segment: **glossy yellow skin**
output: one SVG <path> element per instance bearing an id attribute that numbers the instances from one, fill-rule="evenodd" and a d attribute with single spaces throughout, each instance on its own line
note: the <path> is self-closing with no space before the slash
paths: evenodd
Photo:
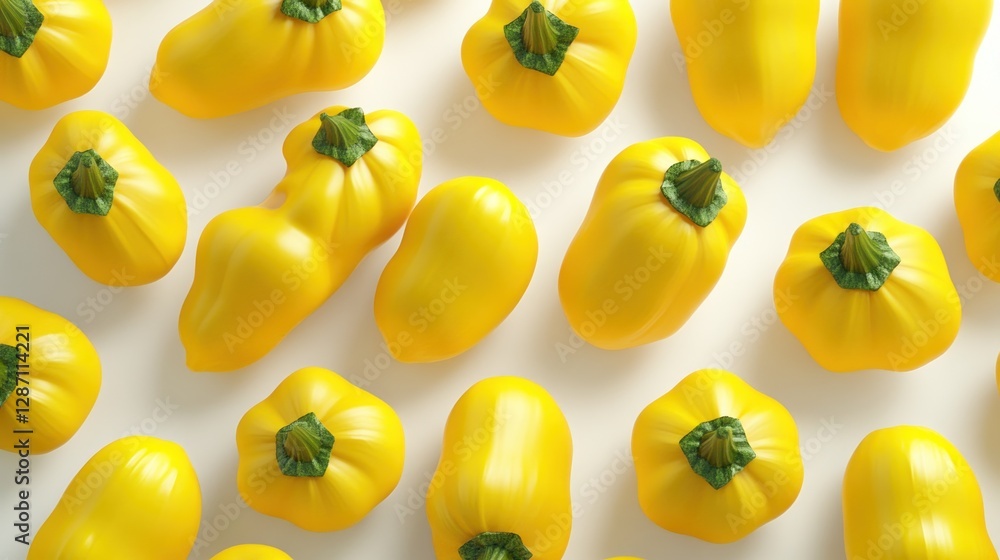
<path id="1" fill-rule="evenodd" d="M 179 328 L 189 367 L 197 371 L 227 371 L 250 365 L 273 349 L 289 332 L 333 294 L 367 253 L 390 238 L 404 223 L 415 203 L 422 166 L 422 152 L 419 135 L 413 123 L 399 112 L 384 110 L 366 114 L 366 122 L 379 141 L 370 151 L 348 168 L 338 161 L 315 152 L 311 143 L 320 126 L 319 115 L 293 129 L 283 145 L 289 171 L 261 206 L 230 210 L 214 218 L 206 227 L 198 244 L 194 282 L 181 310 Z M 331 107 L 324 111 L 332 116 L 345 107 Z"/>
<path id="2" fill-rule="evenodd" d="M 45 109 L 81 96 L 90 91 L 102 77 L 107 67 L 112 39 L 112 24 L 110 15 L 101 0 L 32 0 L 35 7 L 43 14 L 44 20 L 29 49 L 19 59 L 0 50 L 0 100 L 22 109 L 33 110 Z"/>
<path id="3" fill-rule="evenodd" d="M 935 239 L 925 230 L 900 221 L 878 208 L 868 207 L 827 214 L 806 222 L 793 235 L 788 253 L 777 273 L 774 283 L 775 306 L 781 321 L 799 340 L 819 365 L 833 372 L 849 372 L 867 369 L 909 371 L 927 364 L 948 349 L 957 335 L 962 316 L 961 301 L 949 274 L 943 254 Z M 868 232 L 881 232 L 902 260 L 882 287 L 875 292 L 840 288 L 819 257 L 853 221 Z"/>
<path id="4" fill-rule="evenodd" d="M 211 4 L 170 31 L 160 44 L 149 89 L 157 99 L 188 116 L 198 118 L 215 118 L 241 113 L 298 93 L 343 89 L 359 81 L 373 68 L 381 53 L 385 34 L 385 16 L 380 0 L 343 0 L 341 10 L 332 13 L 315 24 L 284 15 L 280 10 L 282 0 L 214 0 Z"/>
<path id="5" fill-rule="evenodd" d="M 695 537 L 713 543 L 729 543 L 741 539 L 786 511 L 796 499 L 802 486 L 804 470 L 800 453 L 797 427 L 791 415 L 779 402 L 759 392 L 732 373 L 715 369 L 704 369 L 689 375 L 671 390 L 644 409 L 635 423 L 632 438 L 632 450 L 637 476 L 639 503 L 646 516 L 666 530 Z M 740 420 L 756 457 L 726 485 L 717 490 L 692 469 L 679 441 L 700 424 L 729 415 Z"/>
<path id="6" fill-rule="evenodd" d="M 916 9 L 895 0 L 843 0 L 840 4 L 839 52 L 837 61 L 836 98 L 846 124 L 870 147 L 883 151 L 893 151 L 931 134 L 941 127 L 959 107 L 969 87 L 976 55 L 991 18 L 992 0 L 921 0 L 912 3 Z"/>
<path id="7" fill-rule="evenodd" d="M 530 128 L 565 136 L 581 136 L 597 128 L 613 110 L 621 95 L 628 66 L 635 48 L 638 33 L 635 17 L 628 0 L 543 0 L 544 7 L 568 24 L 579 28 L 579 33 L 568 49 L 563 63 L 554 76 L 521 66 L 504 34 L 504 26 L 519 17 L 530 4 L 530 0 L 493 0 L 487 14 L 473 25 L 465 36 L 461 49 L 462 63 L 484 107 L 498 120 L 508 125 Z"/>
<path id="8" fill-rule="evenodd" d="M 98 451 L 73 478 L 55 509 L 38 531 L 28 552 L 27 560 L 78 560 L 83 558 L 165 560 L 186 560 L 196 539 L 201 515 L 201 493 L 196 473 L 184 449 L 176 443 L 148 436 L 130 436 L 115 441 Z"/>
<path id="9" fill-rule="evenodd" d="M 213 556 L 211 560 L 293 560 L 292 557 L 280 550 L 269 546 L 253 544 L 245 544 L 231 547 L 218 554 Z"/>
<path id="10" fill-rule="evenodd" d="M 1000 282 L 1000 201 L 995 193 L 995 189 L 1000 177 L 1000 133 L 998 133 L 969 153 L 960 166 L 955 179 L 954 192 L 955 204 L 959 220 L 963 230 L 966 250 L 971 261 L 982 274 L 993 281 Z"/>
<path id="11" fill-rule="evenodd" d="M 279 384 L 273 393 L 245 414 L 237 427 L 236 438 L 239 455 L 237 486 L 246 503 L 263 514 L 285 519 L 306 530 L 320 532 L 342 530 L 359 522 L 394 490 L 401 478 L 405 454 L 403 426 L 399 418 L 390 406 L 331 371 L 316 367 L 308 367 L 296 371 Z M 328 467 L 322 477 L 296 477 L 283 474 L 276 459 L 276 433 L 311 411 L 335 438 Z"/>
<path id="12" fill-rule="evenodd" d="M 672 19 L 686 62 L 689 80 L 695 102 L 704 118 L 717 131 L 751 148 L 760 148 L 770 143 L 780 128 L 793 118 L 806 101 L 812 88 L 816 70 L 816 42 L 820 0 L 672 0 L 670 6 Z"/>
<path id="13" fill-rule="evenodd" d="M 743 229 L 747 214 L 746 200 L 736 182 L 724 172 L 721 180 L 729 201 L 714 221 L 704 228 L 696 225 L 673 207 L 660 191 L 665 172 L 674 164 L 686 160 L 706 161 L 710 157 L 700 145 L 686 138 L 663 138 L 631 145 L 614 158 L 601 177 L 588 213 L 565 255 L 559 275 L 559 293 L 562 306 L 572 328 L 581 338 L 598 347 L 606 349 L 624 349 L 654 342 L 670 336 L 682 327 L 709 294 L 721 276 L 730 251 Z"/>
<path id="14" fill-rule="evenodd" d="M 88 416 L 96 401 L 102 380 L 101 366 L 97 352 L 84 333 L 66 319 L 18 299 L 0 296 L 0 343 L 13 348 L 20 353 L 27 353 L 27 375 L 22 367 L 21 382 L 15 387 L 29 389 L 26 396 L 18 395 L 16 388 L 0 406 L 0 449 L 14 453 L 19 452 L 15 447 L 24 435 L 15 434 L 13 430 L 30 429 L 30 451 L 32 455 L 47 453 L 63 445 L 76 433 Z M 17 422 L 17 408 L 29 408 L 28 423 Z M 17 326 L 30 326 L 27 336 L 18 336 Z M 6 368 L 0 363 L 0 375 L 6 374 Z"/>
<path id="15" fill-rule="evenodd" d="M 847 560 L 876 557 L 885 560 L 997 560 L 998 556 L 987 532 L 982 494 L 971 468 L 956 448 L 938 433 L 924 427 L 899 426 L 872 432 L 861 442 L 848 463 L 843 484 L 844 539 Z"/>
<path id="16" fill-rule="evenodd" d="M 458 560 L 460 547 L 483 532 L 506 532 L 518 534 L 532 555 L 532 560 L 557 560 L 562 559 L 570 537 L 572 518 L 570 483 L 572 460 L 572 442 L 568 424 L 557 404 L 545 390 L 534 382 L 515 377 L 494 377 L 475 383 L 458 401 L 449 415 L 445 429 L 442 453 L 433 480 L 428 491 L 426 508 L 437 560 Z"/>
<path id="17" fill-rule="evenodd" d="M 377 285 L 374 306 L 376 323 L 395 358 L 404 362 L 431 362 L 447 359 L 470 349 L 500 324 L 515 307 L 528 287 L 537 261 L 538 238 L 528 210 L 506 186 L 492 178 L 464 177 L 448 181 L 431 190 L 419 203 L 407 223 L 400 246 L 386 266 Z"/>
<path id="18" fill-rule="evenodd" d="M 172 269 L 183 251 L 187 233 L 187 207 L 181 187 L 168 170 L 162 166 L 124 124 L 109 114 L 98 111 L 79 111 L 67 115 L 58 121 L 49 138 L 32 162 L 29 173 L 32 208 L 36 218 L 72 260 L 87 276 L 100 283 L 118 286 L 143 285 L 160 279 Z M 92 149 L 119 172 L 119 177 L 115 185 L 112 207 L 106 216 L 75 213 L 53 185 L 53 181 L 75 152 Z"/>

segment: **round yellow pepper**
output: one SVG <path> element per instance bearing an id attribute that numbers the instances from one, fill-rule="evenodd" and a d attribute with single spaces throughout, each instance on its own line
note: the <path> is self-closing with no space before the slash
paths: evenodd
<path id="1" fill-rule="evenodd" d="M 847 465 L 842 492 L 845 547 L 847 558 L 877 558 L 881 560 L 997 560 L 998 556 L 987 531 L 982 493 L 970 466 L 955 447 L 938 433 L 924 427 L 899 426 L 871 432 L 858 446 Z"/>
<path id="2" fill-rule="evenodd" d="M 498 326 L 513 310 L 528 287 L 537 261 L 538 238 L 528 210 L 506 186 L 490 178 L 465 177 L 446 182 L 433 189 L 420 201 L 406 225 L 400 246 L 386 266 L 377 284 L 374 306 L 376 322 L 394 358 L 404 362 L 432 362 L 453 357 L 471 348 Z"/>
<path id="3" fill-rule="evenodd" d="M 909 4 L 893 0 L 841 0 L 836 83 L 836 98 L 844 121 L 868 145 L 881 151 L 893 151 L 931 134 L 941 127 L 959 107 L 970 85 L 975 58 L 991 19 L 992 0 L 914 0 Z"/>
<path id="4" fill-rule="evenodd" d="M 22 109 L 41 110 L 81 96 L 90 91 L 102 77 L 108 64 L 112 37 L 112 24 L 110 16 L 101 0 L 0 0 L 0 100 Z"/>
<path id="5" fill-rule="evenodd" d="M 328 370 L 316 367 L 299 369 L 281 382 L 272 394 L 245 414 L 239 423 L 236 435 L 239 458 L 237 481 L 239 492 L 250 507 L 264 514 L 285 519 L 304 529 L 317 532 L 342 530 L 356 524 L 391 493 L 401 478 L 405 453 L 402 423 L 394 411 L 384 402 Z"/>
<path id="6" fill-rule="evenodd" d="M 625 349 L 657 341 L 674 334 L 690 318 L 721 277 L 730 252 L 746 223 L 747 207 L 742 192 L 717 159 L 711 158 L 700 145 L 686 138 L 662 138 L 632 145 L 616 156 L 603 173 L 585 219 L 567 251 L 558 278 L 560 302 L 573 330 L 583 339 L 603 349 Z"/>
<path id="7" fill-rule="evenodd" d="M 516 377 L 495 377 L 478 382 L 461 396 L 448 417 L 441 456 L 427 494 L 426 507 L 435 554 L 438 560 L 527 560 L 562 560 L 569 541 L 573 517 L 570 490 L 572 442 L 568 423 L 554 399 L 536 383 Z"/>
<path id="8" fill-rule="evenodd" d="M 687 376 L 678 385 L 644 409 L 635 423 L 632 439 L 640 505 L 647 516 L 664 529 L 715 543 L 729 543 L 741 539 L 786 511 L 796 499 L 803 483 L 804 469 L 800 452 L 797 427 L 790 413 L 777 401 L 759 392 L 733 374 L 722 370 L 704 369 Z"/>
<path id="9" fill-rule="evenodd" d="M 68 320 L 18 299 L 0 296 L 0 449 L 15 453 L 43 454 L 52 451 L 65 443 L 77 432 L 92 410 L 100 389 L 102 378 L 101 367 L 97 352 L 85 335 Z"/>
<path id="10" fill-rule="evenodd" d="M 211 4 L 171 30 L 161 42 L 151 76 L 150 91 L 159 100 L 187 116 L 198 118 L 215 118 L 241 113 L 297 93 L 343 89 L 359 81 L 373 68 L 381 53 L 385 35 L 385 14 L 380 0 L 214 0 Z"/>
<path id="11" fill-rule="evenodd" d="M 814 83 L 817 59 L 816 41 L 820 7 L 820 0 L 792 0 L 708 2 L 704 0 L 670 0 L 670 11 L 679 42 L 684 50 L 687 71 L 694 100 L 705 120 L 717 131 L 749 147 L 761 148 L 770 143 L 781 128 L 792 119 L 807 100 Z"/>
<path id="12" fill-rule="evenodd" d="M 927 364 L 948 349 L 957 336 L 962 314 L 960 298 L 951 280 L 942 251 L 932 236 L 923 229 L 900 221 L 879 208 L 858 208 L 820 216 L 807 222 L 794 233 L 787 256 L 778 271 L 774 283 L 774 301 L 779 318 L 821 366 L 833 372 L 847 372 L 868 369 L 909 371 Z"/>
<path id="13" fill-rule="evenodd" d="M 634 14 L 628 0 L 577 0 L 570 2 L 559 0 L 493 0 L 487 14 L 470 28 L 462 44 L 462 63 L 483 105 L 495 118 L 508 125 L 531 128 L 565 136 L 581 136 L 597 128 L 609 115 L 621 96 L 627 69 L 636 44 L 637 26 Z"/>
<path id="14" fill-rule="evenodd" d="M 264 545 L 252 544 L 245 544 L 229 548 L 213 556 L 211 560 L 293 560 L 291 556 L 276 548 Z"/>
<path id="15" fill-rule="evenodd" d="M 27 560 L 133 559 L 154 560 L 185 560 L 193 547 L 201 518 L 201 493 L 196 473 L 184 449 L 175 443 L 148 436 L 130 436 L 115 441 L 101 449 L 83 466 L 70 483 L 54 511 L 39 529 L 28 551 Z"/>
<path id="16" fill-rule="evenodd" d="M 968 154 L 961 164 L 956 175 L 954 187 L 954 197 L 957 214 L 963 231 L 966 250 L 975 267 L 986 277 L 1000 283 L 1000 133 L 997 133 Z"/>
<path id="17" fill-rule="evenodd" d="M 37 219 L 72 260 L 87 276 L 100 283 L 118 286 L 136 286 L 156 281 L 168 273 L 179 259 L 186 241 L 187 227 L 187 208 L 181 188 L 169 171 L 163 167 L 122 122 L 110 115 L 99 111 L 78 111 L 65 116 L 56 125 L 48 140 L 32 161 L 29 174 L 32 208 Z"/>

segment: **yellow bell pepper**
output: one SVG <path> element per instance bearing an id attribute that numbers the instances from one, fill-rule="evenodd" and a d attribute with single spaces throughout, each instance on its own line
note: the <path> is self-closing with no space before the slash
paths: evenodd
<path id="1" fill-rule="evenodd" d="M 943 353 L 956 338 L 961 320 L 961 301 L 950 277 L 942 251 L 932 236 L 921 228 L 901 222 L 880 209 L 868 207 L 832 213 L 808 221 L 794 233 L 786 258 L 778 270 L 774 283 L 774 299 L 778 316 L 821 366 L 833 372 L 848 372 L 866 369 L 909 371 L 925 365 Z"/>
<path id="2" fill-rule="evenodd" d="M 404 223 L 415 203 L 422 166 L 421 138 L 412 122 L 399 112 L 384 110 L 365 115 L 361 110 L 331 107 L 293 129 L 283 145 L 288 171 L 269 197 L 260 206 L 227 211 L 213 219 L 206 227 L 197 248 L 194 282 L 181 310 L 179 328 L 189 367 L 197 371 L 227 371 L 250 365 L 273 349 L 289 332 L 333 294 L 369 252 L 390 238 Z"/>
<path id="3" fill-rule="evenodd" d="M 573 517 L 570 490 L 572 443 L 568 424 L 557 404 L 543 388 L 530 381 L 514 377 L 495 377 L 478 382 L 462 395 L 450 413 L 445 429 L 442 453 L 427 494 L 426 506 L 436 558 L 440 560 L 561 560 L 568 545 Z"/>
<path id="4" fill-rule="evenodd" d="M 272 394 L 249 410 L 239 422 L 236 435 L 239 458 L 237 481 L 239 492 L 248 505 L 261 513 L 287 520 L 304 529 L 317 532 L 342 530 L 359 522 L 394 490 L 401 478 L 404 460 L 404 435 L 401 421 L 390 406 L 329 370 L 316 367 L 299 369 L 281 382 Z"/>
<path id="5" fill-rule="evenodd" d="M 453 357 L 471 348 L 498 326 L 515 307 L 528 287 L 537 260 L 538 248 L 537 234 L 527 209 L 507 187 L 496 180 L 478 177 L 464 177 L 446 182 L 431 190 L 418 204 L 406 226 L 401 244 L 386 266 L 377 285 L 374 306 L 376 322 L 392 355 L 402 362 L 432 362 Z"/>
<path id="6" fill-rule="evenodd" d="M 723 272 L 730 250 L 743 230 L 747 214 L 746 200 L 735 181 L 722 170 L 722 165 L 694 141 L 683 138 L 662 138 L 632 145 L 616 156 L 603 173 L 584 222 L 567 250 L 558 279 L 561 304 L 573 330 L 583 339 L 603 349 L 630 348 L 667 338 L 681 328 L 711 291 Z"/>
<path id="7" fill-rule="evenodd" d="M 781 128 L 791 120 L 808 99 L 815 78 L 817 53 L 816 44 L 820 0 L 783 0 L 759 1 L 740 0 L 708 2 L 704 0 L 671 0 L 670 9 L 677 36 L 683 50 L 690 84 L 695 103 L 708 124 L 720 133 L 752 148 L 761 148 L 770 143 Z"/>
<path id="8" fill-rule="evenodd" d="M 0 100 L 22 109 L 41 110 L 81 96 L 90 91 L 102 77 L 107 67 L 112 39 L 112 24 L 110 16 L 101 0 L 0 0 Z"/>
<path id="9" fill-rule="evenodd" d="M 37 219 L 72 260 L 87 276 L 100 283 L 121 286 L 143 285 L 158 280 L 169 272 L 180 257 L 186 241 L 187 227 L 187 208 L 181 188 L 169 171 L 161 165 L 124 124 L 110 115 L 99 111 L 78 111 L 63 117 L 56 125 L 48 140 L 33 160 L 29 174 L 32 208 Z"/>
<path id="10" fill-rule="evenodd" d="M 982 494 L 971 468 L 956 448 L 938 433 L 924 427 L 899 426 L 874 431 L 861 442 L 848 463 L 843 484 L 844 539 L 847 559 L 876 558 L 880 560 L 997 560 L 998 556 L 987 532 Z"/>
<path id="11" fill-rule="evenodd" d="M 269 546 L 253 544 L 245 544 L 231 547 L 212 557 L 212 560 L 293 560 L 290 556 L 278 549 Z"/>
<path id="12" fill-rule="evenodd" d="M 715 543 L 730 543 L 743 538 L 786 511 L 796 499 L 802 486 L 804 471 L 796 425 L 791 415 L 779 402 L 757 391 L 732 373 L 715 369 L 704 369 L 689 375 L 671 390 L 644 409 L 635 423 L 632 440 L 640 507 L 649 518 L 664 529 Z"/>
<path id="13" fill-rule="evenodd" d="M 201 516 L 201 492 L 196 473 L 184 449 L 175 443 L 148 436 L 130 436 L 115 441 L 98 451 L 80 470 L 70 483 L 56 508 L 40 528 L 29 549 L 27 560 L 133 559 L 154 560 L 186 560 L 196 538 Z"/>
<path id="14" fill-rule="evenodd" d="M 911 0 L 905 3 L 894 0 L 842 0 L 840 4 L 839 48 L 836 79 L 836 98 L 846 124 L 870 147 L 883 151 L 893 151 L 931 134 L 941 127 L 959 107 L 969 87 L 976 55 L 991 18 L 992 0 Z"/>
<path id="15" fill-rule="evenodd" d="M 101 366 L 97 352 L 85 335 L 68 320 L 18 299 L 0 296 L 0 448 L 23 456 L 47 453 L 63 445 L 76 433 L 88 416 L 96 401 L 102 381 Z"/>
<path id="16" fill-rule="evenodd" d="M 463 65 L 484 107 L 498 120 L 508 125 L 530 128 L 565 136 L 581 136 L 597 128 L 613 110 L 622 93 L 626 73 L 637 40 L 637 23 L 628 0 L 544 0 L 493 0 L 487 14 L 470 28 L 462 44 L 461 53 Z"/>
<path id="17" fill-rule="evenodd" d="M 380 0 L 214 0 L 211 4 L 171 30 L 161 42 L 151 76 L 150 91 L 159 100 L 187 116 L 198 118 L 216 118 L 244 112 L 298 93 L 343 89 L 361 80 L 374 66 L 382 51 L 385 35 L 385 16 Z"/>
<path id="18" fill-rule="evenodd" d="M 954 199 L 959 220 L 963 230 L 966 250 L 969 257 L 978 270 L 985 276 L 996 282 L 1000 282 L 1000 221 L 1000 133 L 998 133 L 973 150 L 961 163 L 956 176 L 954 188 Z"/>

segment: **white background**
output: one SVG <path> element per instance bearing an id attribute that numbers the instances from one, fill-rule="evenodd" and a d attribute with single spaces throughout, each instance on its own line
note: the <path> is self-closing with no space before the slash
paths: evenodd
<path id="1" fill-rule="evenodd" d="M 203 537 L 215 537 L 192 558 L 206 558 L 233 544 L 260 542 L 281 547 L 298 560 L 327 558 L 434 559 L 422 506 L 400 521 L 408 500 L 418 499 L 437 462 L 445 419 L 454 402 L 476 380 L 503 373 L 524 376 L 543 384 L 564 408 L 576 442 L 571 494 L 580 507 L 566 559 L 584 560 L 632 554 L 649 560 L 671 558 L 770 560 L 777 558 L 844 559 L 840 498 L 841 474 L 856 444 L 873 429 L 907 423 L 931 426 L 955 443 L 976 471 L 985 496 L 990 530 L 1000 540 L 1000 403 L 992 369 L 999 348 L 1000 287 L 979 277 L 966 256 L 952 201 L 953 174 L 964 155 L 1000 128 L 1000 29 L 994 26 L 982 48 L 970 93 L 943 135 L 886 155 L 869 149 L 844 126 L 833 98 L 837 4 L 823 2 L 816 100 L 771 151 L 754 153 L 710 130 L 694 108 L 685 73 L 673 62 L 680 52 L 665 1 L 634 0 L 640 36 L 621 101 L 606 126 L 586 137 L 571 139 L 503 126 L 479 106 L 459 61 L 464 31 L 487 10 L 487 1 L 387 0 L 388 34 L 384 54 L 369 76 L 349 90 L 297 96 L 249 113 L 212 121 L 189 120 L 148 96 L 145 87 L 159 39 L 172 27 L 202 7 L 205 0 L 142 2 L 106 0 L 116 26 L 110 66 L 102 82 L 84 98 L 38 113 L 0 105 L 0 171 L 4 203 L 0 205 L 0 293 L 21 298 L 75 321 L 101 352 L 105 381 L 93 412 L 74 439 L 50 455 L 35 457 L 31 465 L 33 533 L 51 511 L 73 474 L 98 448 L 134 429 L 182 443 L 190 454 L 203 488 Z M 179 308 L 193 277 L 194 247 L 206 222 L 221 211 L 261 202 L 285 171 L 279 147 L 290 128 L 330 104 L 402 110 L 416 122 L 426 140 L 436 132 L 445 141 L 428 144 L 421 194 L 450 177 L 488 175 L 508 184 L 535 212 L 541 247 L 537 270 L 525 297 L 505 323 L 472 351 L 444 363 L 412 366 L 392 362 L 367 388 L 396 408 L 407 430 L 406 469 L 397 490 L 358 526 L 339 533 L 311 534 L 281 520 L 243 509 L 232 522 L 218 516 L 237 499 L 235 427 L 243 413 L 298 367 L 320 364 L 346 376 L 361 375 L 367 360 L 386 362 L 371 310 L 376 279 L 398 243 L 398 236 L 370 255 L 341 289 L 264 360 L 232 375 L 196 374 L 187 370 L 176 329 Z M 749 221 L 719 285 L 686 326 L 672 338 L 646 347 L 612 353 L 585 346 L 561 361 L 555 345 L 569 341 L 571 332 L 557 300 L 556 279 L 561 258 L 584 215 L 599 174 L 614 155 L 631 143 L 671 134 L 694 138 L 742 179 L 749 206 Z M 909 374 L 878 372 L 838 375 L 821 370 L 774 316 L 770 285 L 795 227 L 818 214 L 863 205 L 878 205 L 932 232 L 944 248 L 954 281 L 966 297 L 963 326 L 953 348 L 936 362 Z M 719 546 L 663 531 L 645 518 L 637 505 L 635 473 L 627 462 L 632 424 L 641 409 L 688 373 L 711 364 L 725 365 L 786 405 L 797 419 L 806 459 L 806 481 L 797 503 L 783 516 L 737 544 Z M 191 202 L 200 191 L 211 199 L 191 216 L 187 249 L 175 269 L 160 282 L 112 294 L 80 273 L 32 217 L 26 178 L 28 165 L 60 116 L 77 109 L 103 109 L 120 117 L 179 180 Z M 24 546 L 13 544 L 13 456 L 0 455 L 0 557 L 24 558 Z M 181 407 L 161 423 L 152 420 L 159 401 Z M 275 111 L 287 111 L 293 122 L 268 130 Z M 227 166 L 235 162 L 241 172 L 220 189 Z M 570 180 L 565 188 L 544 187 L 565 172 Z M 109 301 L 99 312 L 86 311 L 88 299 Z M 725 353 L 735 344 L 743 353 L 731 359 Z M 205 530 L 216 518 L 223 531 Z M 838 426 L 829 437 L 823 422 Z"/>

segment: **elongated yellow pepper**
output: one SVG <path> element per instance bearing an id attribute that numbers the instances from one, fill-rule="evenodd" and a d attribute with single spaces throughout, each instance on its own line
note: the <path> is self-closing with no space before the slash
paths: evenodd
<path id="1" fill-rule="evenodd" d="M 448 417 L 441 456 L 428 493 L 426 507 L 437 560 L 561 560 L 568 544 L 572 522 L 572 507 L 569 488 L 572 459 L 572 443 L 568 423 L 554 400 L 543 388 L 528 380 L 512 377 L 496 377 L 475 383 L 458 401 Z"/>
<path id="2" fill-rule="evenodd" d="M 385 16 L 380 0 L 214 0 L 211 4 L 170 31 L 160 44 L 149 88 L 155 97 L 185 115 L 198 118 L 213 118 L 241 113 L 297 93 L 343 89 L 359 81 L 373 68 L 381 53 L 385 34 Z"/>
<path id="3" fill-rule="evenodd" d="M 948 349 L 957 336 L 962 314 L 961 301 L 950 277 L 942 251 L 932 236 L 921 228 L 903 223 L 879 208 L 858 208 L 820 216 L 807 222 L 794 233 L 787 256 L 778 271 L 774 283 L 775 306 L 780 319 L 822 367 L 835 372 L 847 372 L 868 369 L 909 371 L 925 365 Z"/>
<path id="4" fill-rule="evenodd" d="M 60 447 L 76 433 L 90 413 L 96 401 L 102 381 L 101 367 L 97 352 L 85 335 L 68 320 L 18 299 L 0 296 L 0 449 L 19 454 L 43 454 Z"/>
<path id="5" fill-rule="evenodd" d="M 820 0 L 671 0 L 671 14 L 678 39 L 684 51 L 686 66 L 695 103 L 706 121 L 717 131 L 749 147 L 760 148 L 770 143 L 780 128 L 790 121 L 808 99 L 816 72 L 816 42 Z"/>
<path id="6" fill-rule="evenodd" d="M 296 371 L 279 384 L 273 393 L 245 414 L 237 427 L 236 439 L 239 453 L 238 489 L 246 503 L 263 514 L 281 518 L 310 531 L 337 531 L 356 524 L 389 495 L 400 481 L 405 456 L 403 426 L 397 415 L 387 404 L 327 369 L 310 367 Z"/>
<path id="7" fill-rule="evenodd" d="M 874 431 L 861 442 L 848 463 L 843 484 L 844 539 L 847 559 L 876 558 L 883 560 L 997 560 L 998 556 L 987 532 L 982 494 L 971 468 L 956 448 L 938 433 L 923 427 L 900 426 Z"/>
<path id="8" fill-rule="evenodd" d="M 959 107 L 969 87 L 977 51 L 989 25 L 993 0 L 916 0 L 909 2 L 894 0 L 842 0 L 840 4 L 840 25 L 836 83 L 836 98 L 846 124 L 868 145 L 881 151 L 893 151 L 931 134 L 942 126 Z"/>
<path id="9" fill-rule="evenodd" d="M 250 365 L 273 349 L 289 332 L 333 294 L 367 253 L 391 237 L 403 224 L 414 205 L 422 166 L 421 142 L 414 124 L 400 112 L 384 110 L 365 115 L 361 110 L 331 107 L 293 129 L 283 144 L 288 173 L 260 206 L 226 211 L 208 223 L 198 244 L 194 282 L 180 312 L 179 329 L 191 370 L 227 371 Z"/>
<path id="10" fill-rule="evenodd" d="M 39 530 L 28 551 L 27 560 L 133 559 L 154 560 L 185 560 L 196 539 L 201 513 L 201 492 L 195 471 L 183 449 L 175 443 L 148 436 L 130 436 L 111 443 L 100 450 L 84 465 L 70 483 L 56 508 Z"/>
<path id="11" fill-rule="evenodd" d="M 956 175 L 954 187 L 954 198 L 959 221 L 963 229 L 965 245 L 968 256 L 979 271 L 985 276 L 996 282 L 1000 282 L 1000 134 L 999 132 L 968 154 L 961 164 Z"/>
<path id="12" fill-rule="evenodd" d="M 508 125 L 531 128 L 565 136 L 581 136 L 597 128 L 609 115 L 621 96 L 627 69 L 636 44 L 637 26 L 634 14 L 628 0 L 544 0 L 493 0 L 488 13 L 471 27 L 462 44 L 462 62 L 482 104 L 496 119 Z"/>
<path id="13" fill-rule="evenodd" d="M 446 182 L 431 190 L 418 204 L 406 226 L 400 246 L 382 273 L 376 290 L 374 307 L 376 321 L 389 349 L 396 358 L 405 362 L 430 362 L 450 358 L 471 348 L 498 326 L 515 307 L 528 287 L 537 260 L 538 246 L 537 234 L 527 209 L 507 187 L 492 178 L 466 177 Z"/>
<path id="14" fill-rule="evenodd" d="M 109 13 L 101 0 L 0 0 L 0 100 L 23 109 L 41 110 L 81 96 L 90 91 L 102 77 L 107 67 L 112 39 L 112 24 Z"/>
<path id="15" fill-rule="evenodd" d="M 245 544 L 231 547 L 212 557 L 212 560 L 293 560 L 290 556 L 278 549 L 269 546 L 253 544 Z"/>
<path id="16" fill-rule="evenodd" d="M 180 257 L 186 241 L 187 227 L 187 208 L 181 188 L 170 172 L 161 165 L 124 124 L 109 114 L 97 111 L 78 111 L 63 117 L 56 125 L 48 140 L 33 160 L 29 173 L 32 207 L 36 218 L 72 260 L 87 276 L 100 283 L 121 286 L 143 285 L 158 280 L 169 272 Z"/>
<path id="17" fill-rule="evenodd" d="M 680 329 L 711 291 L 720 278 L 731 250 L 746 223 L 747 203 L 737 184 L 722 169 L 722 165 L 694 141 L 683 138 L 663 138 L 632 145 L 616 156 L 603 173 L 585 219 L 567 251 L 559 274 L 559 296 L 572 329 L 583 339 L 603 349 L 630 348 L 664 339 Z"/>
<path id="18" fill-rule="evenodd" d="M 796 499 L 802 486 L 804 472 L 795 420 L 780 403 L 756 390 L 733 374 L 722 370 L 704 369 L 689 375 L 671 390 L 644 409 L 635 423 L 632 439 L 640 505 L 647 516 L 664 529 L 715 543 L 728 543 L 741 539 L 786 511 Z"/>

